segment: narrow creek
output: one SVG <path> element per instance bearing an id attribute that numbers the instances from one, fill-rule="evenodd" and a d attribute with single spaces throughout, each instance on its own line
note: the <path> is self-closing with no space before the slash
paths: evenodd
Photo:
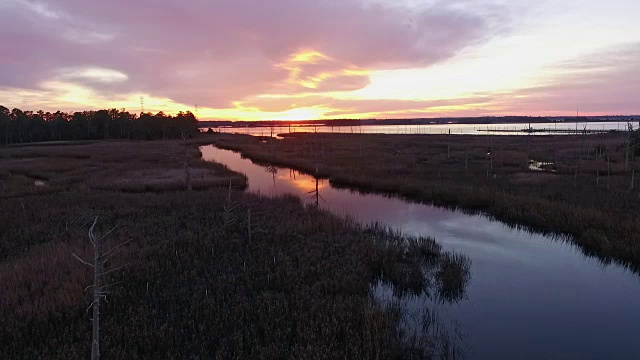
<path id="1" fill-rule="evenodd" d="M 341 216 L 347 215 L 363 223 L 378 222 L 408 235 L 432 237 L 446 249 L 466 255 L 471 261 L 471 279 L 465 299 L 455 304 L 436 304 L 417 298 L 399 299 L 408 312 L 427 306 L 437 306 L 439 316 L 444 322 L 455 323 L 462 334 L 461 344 L 468 359 L 640 359 L 640 277 L 616 264 L 605 265 L 596 259 L 583 255 L 577 247 L 565 241 L 516 229 L 482 215 L 471 215 L 423 204 L 414 203 L 398 198 L 334 188 L 329 182 L 291 169 L 260 166 L 234 152 L 204 145 L 201 149 L 204 160 L 217 162 L 248 176 L 248 191 L 270 196 L 292 194 Z M 393 298 L 391 289 L 380 286 L 374 290 L 381 300 Z"/>

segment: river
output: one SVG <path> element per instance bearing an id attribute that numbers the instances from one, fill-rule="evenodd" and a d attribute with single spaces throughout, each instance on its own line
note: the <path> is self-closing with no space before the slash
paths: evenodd
<path id="1" fill-rule="evenodd" d="M 560 239 L 516 229 L 482 215 L 470 215 L 433 206 L 406 201 L 399 198 L 335 188 L 326 180 L 318 179 L 291 169 L 259 166 L 237 153 L 208 146 L 202 146 L 203 159 L 220 163 L 248 177 L 248 191 L 270 196 L 293 193 L 309 203 L 317 202 L 321 207 L 341 216 L 348 215 L 364 223 L 378 222 L 408 235 L 432 236 L 447 250 L 455 251 L 470 257 L 472 276 L 465 299 L 455 304 L 443 305 L 415 298 L 400 299 L 408 312 L 424 306 L 437 306 L 440 318 L 449 323 L 455 323 L 463 335 L 461 345 L 469 359 L 640 359 L 640 277 L 621 266 L 613 264 L 606 265 L 582 254 L 576 246 Z M 390 290 L 379 286 L 374 291 L 382 301 L 393 297 Z"/>

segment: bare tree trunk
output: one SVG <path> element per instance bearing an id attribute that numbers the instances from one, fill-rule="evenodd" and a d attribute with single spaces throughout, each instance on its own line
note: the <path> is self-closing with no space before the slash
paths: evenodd
<path id="1" fill-rule="evenodd" d="M 96 218 L 89 232 L 89 236 L 94 245 L 94 261 L 93 265 L 94 269 L 93 300 L 93 318 L 92 323 L 93 327 L 92 332 L 92 345 L 91 360 L 100 360 L 100 335 L 99 331 L 100 309 L 100 299 L 101 293 L 100 276 L 102 273 L 103 263 L 101 260 L 101 243 L 100 245 L 101 238 L 95 236 L 93 231 L 98 219 Z"/>
<path id="2" fill-rule="evenodd" d="M 225 206 L 223 207 L 224 211 L 224 224 L 225 226 L 235 222 L 235 218 L 233 216 L 233 212 L 239 205 L 240 204 L 236 202 L 232 202 L 232 184 L 230 179 L 229 182 L 227 198 Z"/>
<path id="3" fill-rule="evenodd" d="M 93 308 L 92 319 L 92 331 L 91 354 L 91 360 L 100 360 L 100 303 L 102 298 L 106 299 L 106 288 L 110 286 L 115 285 L 120 282 L 103 285 L 100 278 L 105 275 L 123 269 L 125 265 L 105 272 L 104 267 L 105 263 L 110 260 L 113 256 L 119 254 L 130 241 L 126 241 L 104 252 L 102 248 L 102 240 L 118 226 L 113 228 L 101 237 L 95 235 L 94 229 L 99 218 L 96 216 L 89 230 L 89 238 L 94 249 L 93 264 L 82 259 L 74 253 L 73 256 L 82 263 L 93 268 L 93 285 L 89 286 L 93 288 L 93 300 L 89 308 Z"/>

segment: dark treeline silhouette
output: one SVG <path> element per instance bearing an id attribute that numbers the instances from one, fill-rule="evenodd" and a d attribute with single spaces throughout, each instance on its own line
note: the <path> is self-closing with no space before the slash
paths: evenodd
<path id="1" fill-rule="evenodd" d="M 102 139 L 140 139 L 147 140 L 173 138 L 181 137 L 185 133 L 191 135 L 198 131 L 197 120 L 191 112 L 179 112 L 176 116 L 167 115 L 162 112 L 156 114 L 148 113 L 134 114 L 124 110 L 113 109 L 94 111 L 87 111 L 70 113 L 58 111 L 54 113 L 39 111 L 35 112 L 16 109 L 10 110 L 0 104 L 0 143 L 5 145 L 47 141 L 91 140 Z"/>

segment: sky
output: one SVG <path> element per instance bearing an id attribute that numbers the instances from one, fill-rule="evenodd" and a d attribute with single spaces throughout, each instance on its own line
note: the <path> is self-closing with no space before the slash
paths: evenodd
<path id="1" fill-rule="evenodd" d="M 290 120 L 355 118 L 396 118 L 523 115 L 531 116 L 608 115 L 640 114 L 640 1 L 634 0 L 273 0 L 129 0 L 90 1 L 84 0 L 0 0 L 0 105 L 28 110 L 71 111 L 120 108 L 139 113 L 143 99 L 144 111 L 171 113 L 188 110 L 205 120 Z"/>

